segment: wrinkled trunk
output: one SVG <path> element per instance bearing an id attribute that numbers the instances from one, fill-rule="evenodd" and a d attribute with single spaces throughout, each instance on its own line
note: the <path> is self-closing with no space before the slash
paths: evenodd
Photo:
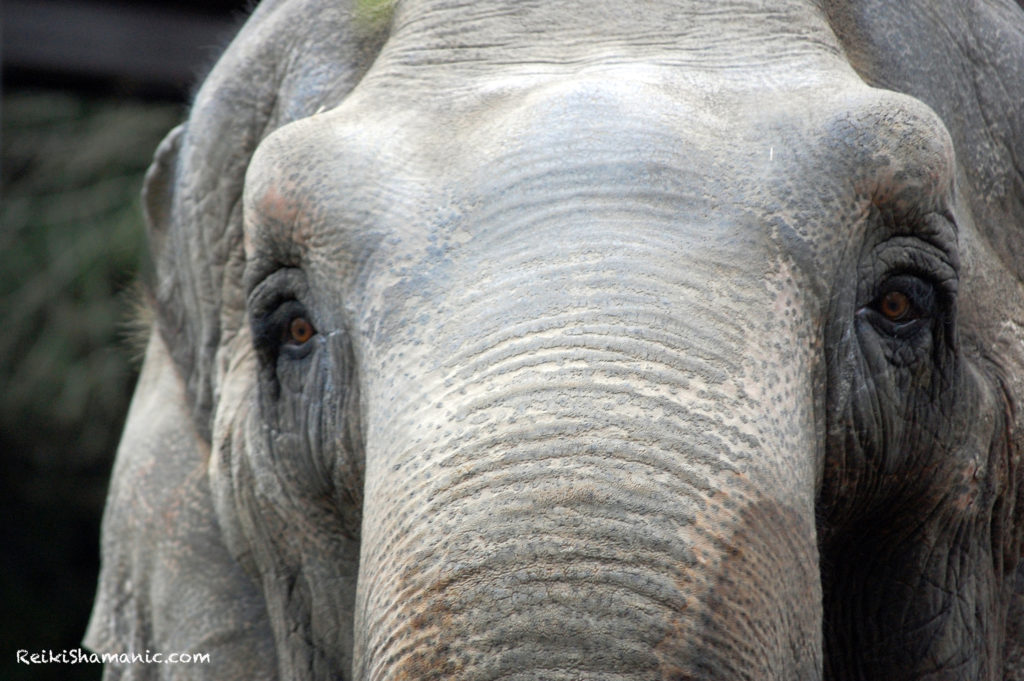
<path id="1" fill-rule="evenodd" d="M 388 384 L 368 387 L 373 412 L 385 417 L 368 425 L 366 508 L 386 510 L 366 516 L 356 620 L 356 679 L 636 678 L 653 679 L 813 679 L 821 676 L 820 589 L 813 511 L 815 430 L 809 345 L 805 322 L 793 313 L 794 284 L 784 268 L 757 282 L 724 249 L 682 267 L 677 263 L 685 244 L 668 248 L 651 238 L 636 240 L 624 254 L 614 230 L 589 227 L 585 237 L 567 228 L 555 244 L 514 243 L 478 277 L 485 285 L 453 289 L 416 309 L 459 310 L 435 329 L 431 346 L 450 351 L 442 358 L 405 344 L 386 355 Z M 519 276 L 541 247 L 562 253 Z M 431 377 L 413 384 L 394 380 L 404 374 Z M 714 287 L 724 277 L 733 282 L 725 293 Z M 466 271 L 481 271 L 483 256 Z"/>

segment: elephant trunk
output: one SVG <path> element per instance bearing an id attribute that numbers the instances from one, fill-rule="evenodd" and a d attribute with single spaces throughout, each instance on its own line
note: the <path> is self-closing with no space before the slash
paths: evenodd
<path id="1" fill-rule="evenodd" d="M 809 359 L 794 349 L 784 360 L 765 343 L 765 306 L 790 305 L 788 288 L 759 282 L 762 295 L 731 301 L 733 313 L 744 303 L 763 313 L 725 314 L 720 297 L 680 293 L 680 283 L 631 285 L 637 263 L 622 262 L 613 293 L 595 294 L 602 272 L 579 273 L 554 296 L 518 296 L 503 309 L 488 308 L 495 324 L 472 328 L 473 300 L 457 305 L 463 314 L 446 326 L 448 358 L 418 353 L 413 345 L 391 356 L 387 375 L 435 376 L 432 382 L 377 388 L 374 411 L 388 416 L 368 430 L 366 506 L 388 510 L 365 520 L 357 608 L 356 679 L 813 679 L 821 677 L 821 595 L 813 511 L 815 434 Z"/>

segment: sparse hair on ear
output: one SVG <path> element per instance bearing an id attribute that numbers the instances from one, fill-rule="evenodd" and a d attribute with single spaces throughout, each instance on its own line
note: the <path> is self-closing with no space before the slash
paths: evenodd
<path id="1" fill-rule="evenodd" d="M 151 289 L 140 279 L 136 279 L 121 295 L 123 302 L 124 316 L 120 324 L 120 340 L 129 352 L 129 357 L 134 368 L 138 369 L 144 360 L 146 351 L 156 320 L 156 299 Z"/>
<path id="2" fill-rule="evenodd" d="M 246 0 L 244 7 L 232 10 L 230 17 L 225 23 L 219 40 L 204 47 L 202 57 L 196 65 L 192 73 L 191 83 L 187 95 L 187 102 L 194 102 L 199 90 L 208 77 L 223 53 L 227 50 L 231 43 L 260 3 L 260 0 Z"/>

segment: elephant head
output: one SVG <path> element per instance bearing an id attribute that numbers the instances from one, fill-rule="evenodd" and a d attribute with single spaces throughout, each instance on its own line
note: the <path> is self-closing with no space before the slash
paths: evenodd
<path id="1" fill-rule="evenodd" d="M 1023 679 L 1020 603 L 1024 357 L 1024 10 L 1007 0 L 779 0 L 775 2 L 509 2 L 285 0 L 261 4 L 200 89 L 188 119 L 159 148 L 143 192 L 153 257 L 156 321 L 116 464 L 104 523 L 102 576 L 86 643 L 98 651 L 209 652 L 209 665 L 109 665 L 107 678 L 328 679 L 669 679 L 678 680 Z"/>

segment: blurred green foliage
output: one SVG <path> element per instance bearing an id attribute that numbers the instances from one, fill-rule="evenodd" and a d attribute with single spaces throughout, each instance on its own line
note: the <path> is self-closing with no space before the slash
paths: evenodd
<path id="1" fill-rule="evenodd" d="M 0 107 L 0 415 L 0 593 L 6 617 L 0 618 L 0 640 L 6 643 L 0 663 L 0 679 L 98 679 L 102 670 L 96 665 L 16 665 L 14 651 L 78 648 L 89 613 L 98 564 L 98 526 L 109 472 L 135 378 L 132 351 L 125 341 L 132 288 L 139 275 L 145 247 L 139 196 L 144 171 L 160 138 L 184 116 L 181 106 L 78 97 L 63 92 L 3 92 Z"/>

